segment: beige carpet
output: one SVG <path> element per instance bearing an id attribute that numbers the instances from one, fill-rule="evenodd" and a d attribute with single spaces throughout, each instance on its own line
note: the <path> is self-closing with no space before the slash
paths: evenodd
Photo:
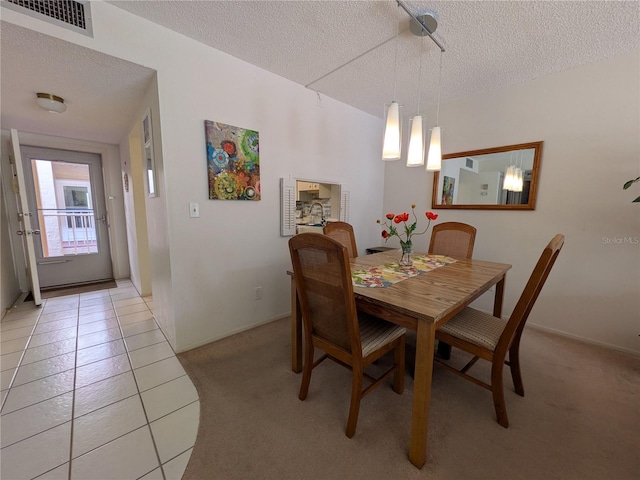
<path id="1" fill-rule="evenodd" d="M 350 395 L 350 371 L 326 361 L 313 372 L 308 400 L 299 401 L 297 395 L 301 377 L 290 371 L 289 322 L 287 318 L 179 355 L 180 360 L 200 393 L 201 417 L 197 441 L 183 479 L 421 479 L 440 480 L 479 479 L 638 480 L 640 476 L 640 358 L 527 328 L 520 347 L 526 397 L 514 394 L 509 375 L 505 372 L 507 409 L 511 426 L 506 430 L 496 423 L 490 392 L 435 366 L 426 465 L 421 471 L 407 461 L 413 382 L 407 374 L 405 393 L 398 397 L 387 385 L 379 387 L 363 400 L 356 434 L 352 440 L 344 435 Z M 471 370 L 488 375 L 485 361 Z M 462 353 L 454 350 L 454 360 L 465 361 Z"/>

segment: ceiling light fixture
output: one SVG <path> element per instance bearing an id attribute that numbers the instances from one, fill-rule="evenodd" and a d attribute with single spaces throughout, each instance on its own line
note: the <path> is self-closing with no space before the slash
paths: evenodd
<path id="1" fill-rule="evenodd" d="M 399 160 L 401 156 L 401 127 L 399 111 L 399 105 L 396 100 L 397 74 L 398 46 L 399 26 L 399 21 L 396 22 L 395 51 L 394 71 L 393 100 L 387 107 L 386 111 L 385 128 L 383 142 L 382 159 L 388 161 Z"/>
<path id="2" fill-rule="evenodd" d="M 395 39 L 394 89 L 393 94 L 394 101 L 386 105 L 384 120 L 385 126 L 382 156 L 383 160 L 397 160 L 401 158 L 401 126 L 400 106 L 396 100 L 399 25 L 399 21 L 397 18 L 396 35 L 386 39 L 342 64 L 305 85 L 307 88 L 368 54 L 383 45 Z M 398 6 L 404 10 L 410 17 L 410 31 L 415 35 L 423 37 L 427 36 L 439 47 L 441 54 L 446 51 L 442 45 L 432 34 L 437 29 L 437 22 L 433 14 L 427 14 L 416 17 L 406 5 L 400 0 L 395 0 Z M 428 161 L 427 170 L 439 170 L 441 161 L 440 136 L 440 129 L 438 125 L 433 129 L 431 137 L 430 159 L 440 158 L 438 164 L 432 168 Z M 422 117 L 415 115 L 410 129 L 418 131 L 423 129 L 417 124 L 422 123 Z M 438 100 L 438 113 L 439 111 L 440 89 L 439 87 Z M 442 69 L 442 58 L 441 56 L 440 73 Z M 424 165 L 424 160 L 420 163 L 415 165 Z"/>
<path id="3" fill-rule="evenodd" d="M 416 17 L 402 1 L 396 0 L 398 4 L 411 18 L 410 29 L 413 34 L 423 37 L 427 36 L 439 47 L 441 52 L 440 63 L 440 73 L 438 89 L 438 100 L 436 125 L 432 130 L 426 169 L 429 171 L 441 170 L 441 133 L 439 125 L 439 110 L 441 87 L 442 59 L 445 49 L 432 35 L 437 28 L 438 23 L 434 15 L 429 13 Z M 416 166 L 424 164 L 424 160 L 420 163 L 413 165 L 409 165 L 409 158 L 406 166 Z M 412 128 L 416 125 L 414 121 Z"/>
<path id="4" fill-rule="evenodd" d="M 418 99 L 416 115 L 411 118 L 410 123 L 411 123 L 410 128 L 411 133 L 409 143 L 406 166 L 411 167 L 421 166 L 424 165 L 424 141 L 423 118 L 420 114 L 420 110 L 422 83 L 422 65 L 424 41 L 421 39 L 419 72 L 418 91 Z"/>
<path id="5" fill-rule="evenodd" d="M 58 113 L 62 113 L 66 111 L 67 107 L 65 103 L 63 98 L 58 96 L 46 93 L 37 93 L 36 102 L 41 108 L 50 112 Z"/>
<path id="6" fill-rule="evenodd" d="M 442 157 L 441 140 L 441 130 L 439 126 L 439 111 L 441 87 L 442 69 L 442 61 L 444 50 L 441 50 L 439 74 L 437 107 L 436 118 L 436 126 L 432 129 L 426 169 L 429 171 L 437 171 L 441 170 Z"/>

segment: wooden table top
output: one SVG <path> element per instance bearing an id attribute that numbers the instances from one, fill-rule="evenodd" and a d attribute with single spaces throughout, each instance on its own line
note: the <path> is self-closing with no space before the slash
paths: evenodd
<path id="1" fill-rule="evenodd" d="M 393 285 L 382 288 L 353 286 L 359 309 L 364 304 L 371 304 L 384 308 L 388 313 L 393 312 L 418 320 L 425 320 L 431 323 L 443 323 L 461 310 L 471 301 L 476 299 L 503 278 L 512 265 L 479 260 L 458 259 L 455 263 L 434 269 L 428 272 L 399 282 Z M 393 250 L 375 254 L 357 257 L 351 260 L 352 271 L 399 261 L 400 250 Z"/>

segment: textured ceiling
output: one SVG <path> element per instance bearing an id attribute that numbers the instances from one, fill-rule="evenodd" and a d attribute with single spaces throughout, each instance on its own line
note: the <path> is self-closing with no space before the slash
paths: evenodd
<path id="1" fill-rule="evenodd" d="M 392 1 L 111 1 L 112 4 L 300 84 L 380 117 L 385 103 L 394 99 L 404 106 L 406 116 L 417 111 L 419 84 L 422 112 L 436 103 L 440 51 L 430 39 L 417 37 L 409 32 L 409 16 Z M 640 1 L 427 1 L 405 1 L 414 14 L 434 13 L 439 25 L 434 35 L 444 47 L 441 102 L 494 90 L 631 51 L 640 46 Z M 1 22 L 1 63 L 2 127 L 117 144 L 131 121 L 132 111 L 155 71 L 7 23 Z M 62 115 L 49 114 L 37 108 L 32 97 L 40 90 L 64 97 L 70 108 Z M 422 83 L 418 79 L 422 52 Z M 400 30 L 396 52 L 396 27 Z M 397 57 L 397 75 L 393 66 Z"/>
<path id="2" fill-rule="evenodd" d="M 23 132 L 29 132 L 116 144 L 127 134 L 132 121 L 133 109 L 139 102 L 154 74 L 153 70 L 64 41 L 47 36 L 3 21 L 0 29 L 1 47 L 1 118 L 2 128 L 15 128 Z M 52 93 L 64 98 L 68 108 L 64 114 L 50 113 L 39 108 L 34 101 L 36 92 Z"/>
<path id="3" fill-rule="evenodd" d="M 385 102 L 389 102 L 394 95 L 395 34 L 399 23 L 397 83 L 395 99 L 406 106 L 406 113 L 413 113 L 417 108 L 421 48 L 423 48 L 423 70 L 421 102 L 425 108 L 437 101 L 438 73 L 440 50 L 428 37 L 423 40 L 409 32 L 409 15 L 393 1 L 113 1 L 114 5 L 303 85 L 378 116 L 382 116 Z M 445 102 L 481 92 L 494 90 L 627 52 L 640 46 L 640 1 L 425 1 L 405 1 L 406 6 L 416 15 L 433 13 L 439 24 L 434 35 L 444 47 L 441 102 Z M 370 52 L 323 78 L 327 74 L 373 48 Z"/>

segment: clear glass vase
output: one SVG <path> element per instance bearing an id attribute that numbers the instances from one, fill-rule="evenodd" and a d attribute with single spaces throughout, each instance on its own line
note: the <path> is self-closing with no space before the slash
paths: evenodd
<path id="1" fill-rule="evenodd" d="M 402 267 L 410 267 L 413 265 L 413 261 L 412 244 L 401 244 L 401 253 L 402 251 L 401 257 L 398 264 Z"/>

